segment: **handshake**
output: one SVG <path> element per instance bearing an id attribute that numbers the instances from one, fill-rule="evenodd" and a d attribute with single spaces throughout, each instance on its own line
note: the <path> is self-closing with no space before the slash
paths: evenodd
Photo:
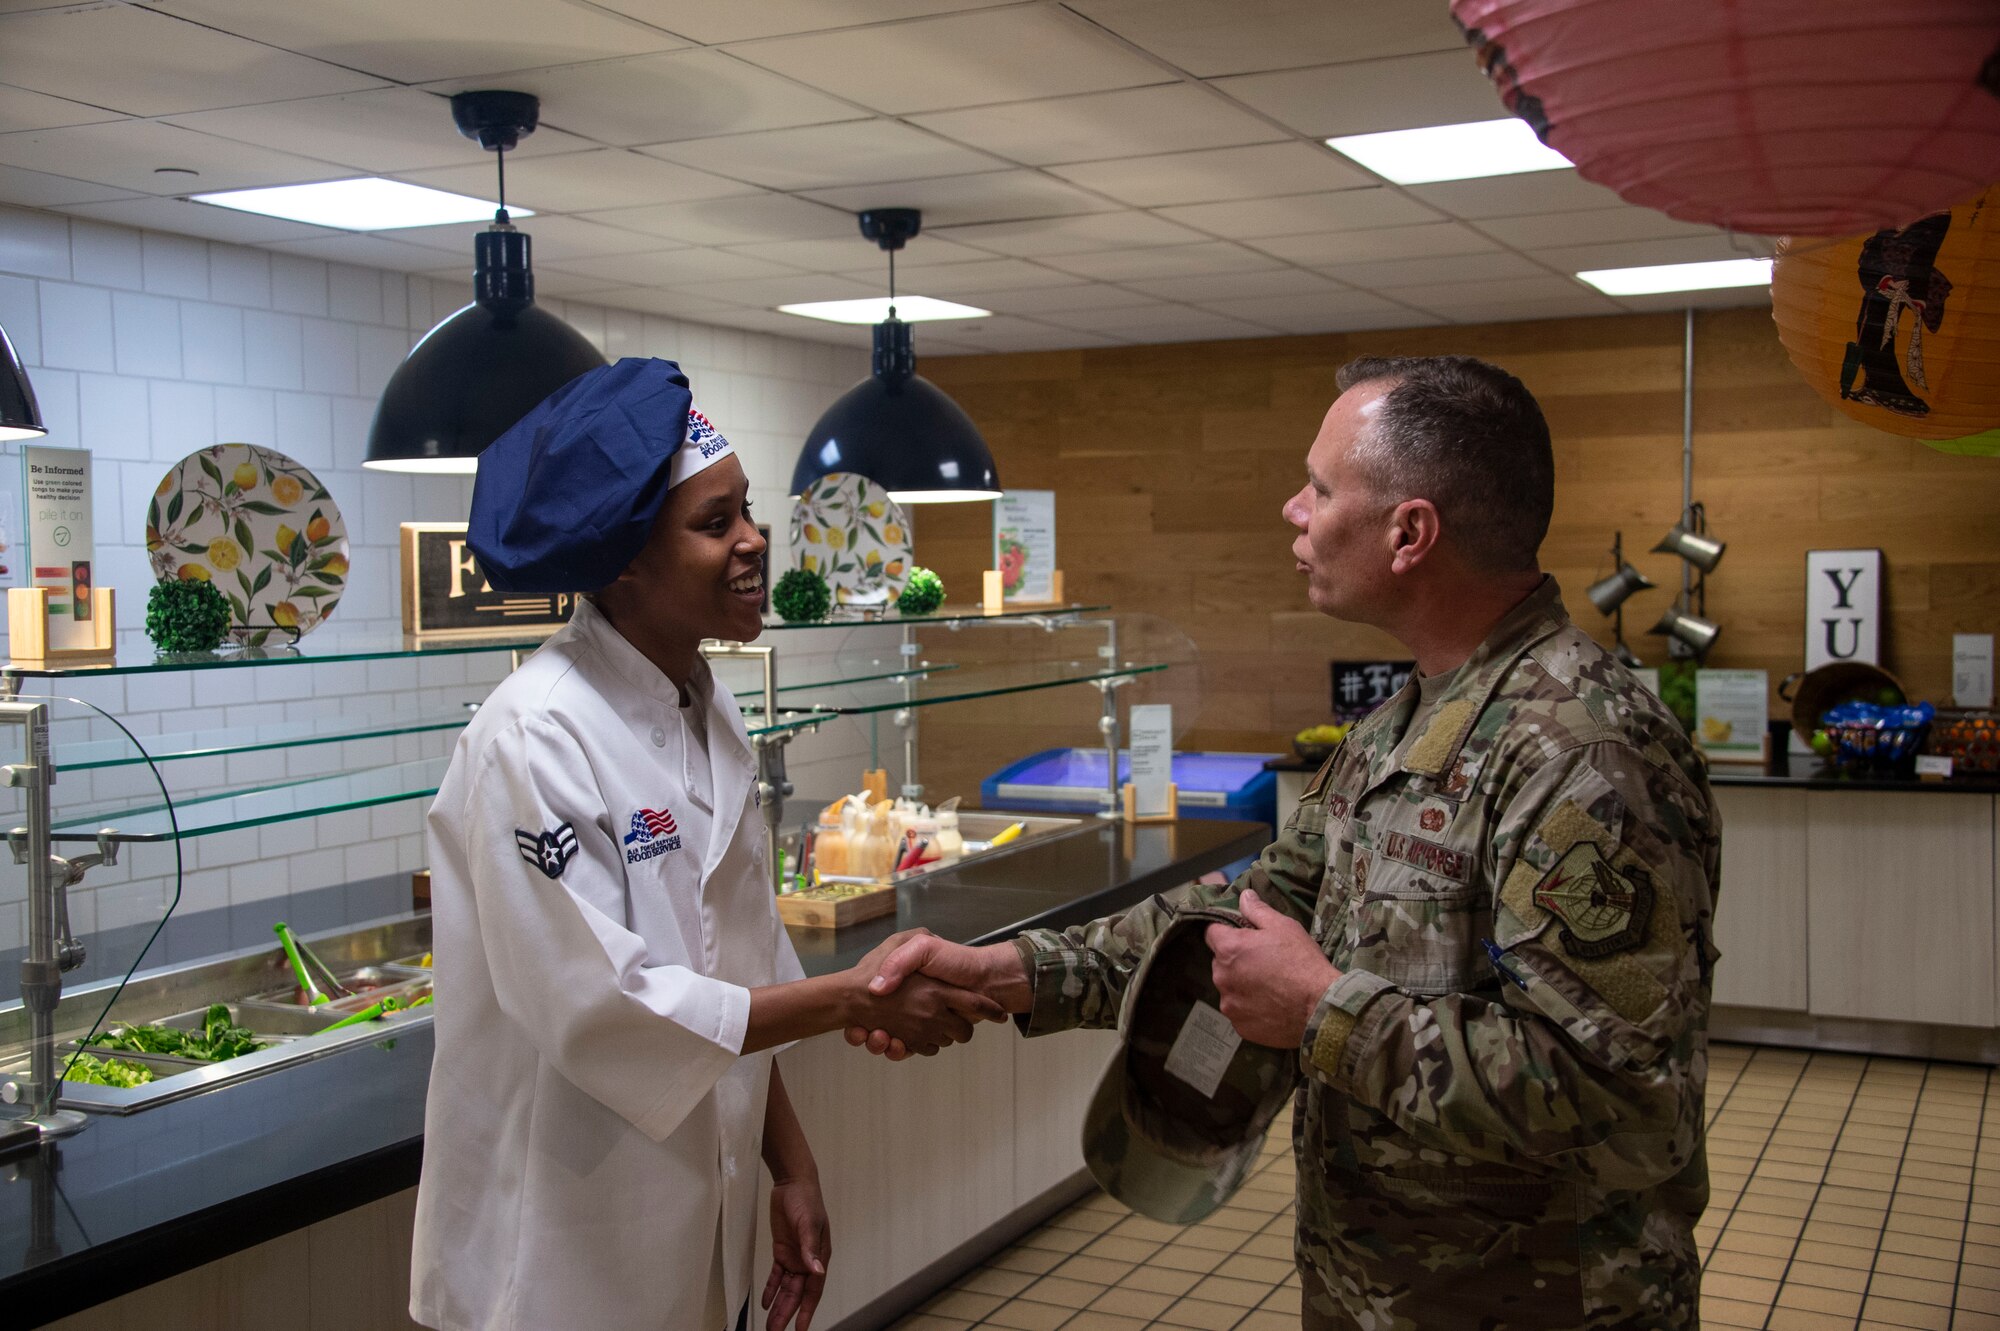
<path id="1" fill-rule="evenodd" d="M 842 1023 L 849 1043 L 898 1062 L 913 1055 L 933 1056 L 945 1046 L 970 1040 L 979 1021 L 1005 1022 L 1009 1013 L 1027 1011 L 1030 997 L 1029 978 L 1018 950 L 1010 942 L 975 948 L 948 942 L 922 928 L 897 933 L 876 947 L 843 977 Z"/>

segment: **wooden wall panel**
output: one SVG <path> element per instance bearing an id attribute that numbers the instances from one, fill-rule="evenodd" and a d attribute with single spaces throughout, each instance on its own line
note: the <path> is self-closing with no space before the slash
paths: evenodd
<path id="1" fill-rule="evenodd" d="M 955 397 L 987 434 L 1007 485 L 1058 491 L 1058 538 L 1070 596 L 1171 623 L 1200 655 L 1178 686 L 1147 686 L 1198 712 L 1184 746 L 1283 750 L 1296 730 L 1325 718 L 1330 658 L 1400 655 L 1382 633 L 1315 615 L 1291 566 L 1280 508 L 1303 480 L 1304 455 L 1333 396 L 1337 367 L 1358 354 L 1474 354 L 1518 373 L 1541 400 L 1554 434 L 1559 490 L 1544 557 L 1578 619 L 1608 642 L 1610 627 L 1582 598 L 1585 586 L 1608 570 L 1612 530 L 1623 528 L 1629 557 L 1662 587 L 1628 602 L 1627 637 L 1649 662 L 1661 659 L 1662 640 L 1644 635 L 1678 587 L 1679 561 L 1647 550 L 1680 513 L 1683 316 L 1677 313 L 1099 350 L 925 359 L 923 372 Z M 1809 548 L 1881 547 L 1888 571 L 1887 663 L 1917 695 L 1948 701 L 1951 633 L 2000 629 L 2000 460 L 1954 457 L 1850 421 L 1807 389 L 1784 354 L 1767 311 L 1744 308 L 1697 315 L 1695 380 L 1696 492 L 1729 550 L 1710 586 L 1709 611 L 1725 628 L 1711 665 L 1768 669 L 1774 683 L 1803 663 L 1805 553 Z M 976 704 L 925 720 L 922 775 L 934 794 L 972 792 L 999 761 L 1043 746 L 1091 743 L 1090 707 L 1044 694 L 1024 705 Z M 968 504 L 919 510 L 916 558 L 940 571 L 956 600 L 974 597 L 991 554 L 991 508 Z M 979 653 L 1048 651 L 1036 636 L 991 634 Z M 943 659 L 964 658 L 968 634 L 929 648 Z"/>

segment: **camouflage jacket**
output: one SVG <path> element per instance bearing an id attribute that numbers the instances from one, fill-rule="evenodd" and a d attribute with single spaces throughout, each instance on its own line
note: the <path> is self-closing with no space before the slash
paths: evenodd
<path id="1" fill-rule="evenodd" d="M 1115 1024 L 1125 983 L 1180 899 L 1231 902 L 1245 887 L 1305 925 L 1341 974 L 1320 1002 L 1302 1043 L 1294 1133 L 1299 1160 L 1298 1248 L 1309 1327 L 1684 1328 L 1698 1325 L 1699 1260 L 1691 1231 L 1707 1199 L 1703 1103 L 1720 828 L 1703 761 L 1658 699 L 1569 620 L 1551 579 L 1503 619 L 1442 696 L 1398 765 L 1394 753 L 1417 707 L 1416 681 L 1356 727 L 1314 780 L 1279 838 L 1228 888 L 1192 888 L 1093 924 L 1021 936 L 1035 991 L 1028 1032 Z"/>

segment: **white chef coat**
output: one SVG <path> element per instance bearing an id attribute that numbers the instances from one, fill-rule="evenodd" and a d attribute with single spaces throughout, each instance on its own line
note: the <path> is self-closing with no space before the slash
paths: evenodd
<path id="1" fill-rule="evenodd" d="M 411 1317 L 446 1331 L 724 1331 L 749 1293 L 762 1128 L 773 1050 L 742 1056 L 751 988 L 802 978 L 800 964 L 775 911 L 748 737 L 732 695 L 701 665 L 690 691 L 705 713 L 707 745 L 688 732 L 675 686 L 585 600 L 569 624 L 493 692 L 460 739 L 429 818 L 436 990 L 435 1043 L 413 1258 Z"/>

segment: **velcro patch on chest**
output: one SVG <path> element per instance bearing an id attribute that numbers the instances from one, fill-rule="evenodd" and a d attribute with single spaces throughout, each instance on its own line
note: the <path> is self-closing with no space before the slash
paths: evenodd
<path id="1" fill-rule="evenodd" d="M 1596 844 L 1584 839 L 1573 844 L 1533 889 L 1533 902 L 1563 922 L 1559 937 L 1565 950 L 1577 958 L 1598 959 L 1633 950 L 1645 940 L 1655 903 L 1655 890 L 1649 873 L 1636 864 L 1618 868 L 1605 860 Z"/>

